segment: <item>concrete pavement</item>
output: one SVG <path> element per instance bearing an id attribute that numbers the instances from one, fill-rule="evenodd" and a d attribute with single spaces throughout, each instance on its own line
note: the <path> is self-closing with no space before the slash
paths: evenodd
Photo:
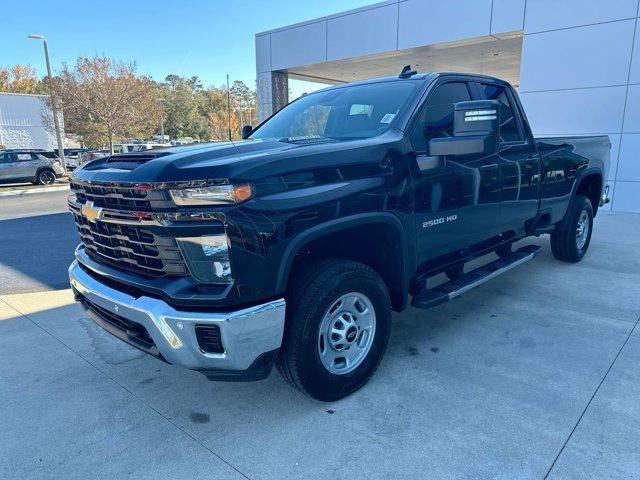
<path id="1" fill-rule="evenodd" d="M 444 305 L 428 311 L 411 309 L 395 316 L 390 346 L 378 371 L 366 388 L 339 402 L 325 404 L 308 399 L 286 385 L 276 371 L 265 381 L 254 383 L 213 383 L 200 374 L 161 363 L 119 342 L 84 317 L 67 290 L 0 296 L 0 451 L 0 478 L 94 478 L 249 478 L 253 479 L 400 478 L 634 478 L 640 471 L 640 328 L 640 215 L 603 214 L 598 216 L 590 252 L 579 265 L 562 264 L 551 257 L 547 238 L 527 240 L 544 246 L 538 258 Z"/>

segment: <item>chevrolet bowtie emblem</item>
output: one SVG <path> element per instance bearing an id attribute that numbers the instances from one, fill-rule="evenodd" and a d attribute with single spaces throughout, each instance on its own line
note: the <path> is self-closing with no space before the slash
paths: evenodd
<path id="1" fill-rule="evenodd" d="M 97 220 L 101 219 L 102 215 L 102 208 L 94 207 L 93 202 L 88 202 L 83 204 L 81 210 L 82 215 L 86 217 L 88 221 L 95 223 Z"/>

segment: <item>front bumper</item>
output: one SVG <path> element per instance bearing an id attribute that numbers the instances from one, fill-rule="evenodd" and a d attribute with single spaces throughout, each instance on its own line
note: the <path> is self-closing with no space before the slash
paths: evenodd
<path id="1" fill-rule="evenodd" d="M 69 268 L 69 277 L 74 293 L 89 316 L 101 326 L 122 340 L 169 363 L 201 371 L 212 379 L 239 380 L 256 380 L 265 377 L 269 374 L 282 341 L 285 318 L 285 300 L 281 299 L 247 308 L 227 312 L 185 311 L 176 310 L 160 299 L 143 296 L 134 297 L 104 284 L 82 268 L 76 259 Z M 199 347 L 195 326 L 218 326 L 224 351 L 220 353 L 207 353 Z M 142 347 L 131 332 L 115 325 L 110 317 L 123 319 L 145 328 L 152 340 L 152 346 Z"/>

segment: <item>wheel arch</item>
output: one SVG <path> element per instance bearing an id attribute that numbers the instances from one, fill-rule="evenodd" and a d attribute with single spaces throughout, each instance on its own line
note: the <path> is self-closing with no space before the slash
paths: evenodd
<path id="1" fill-rule="evenodd" d="M 595 169 L 588 169 L 583 172 L 577 180 L 576 183 L 572 199 L 572 204 L 577 195 L 583 195 L 590 199 L 593 209 L 594 218 L 600 205 L 600 201 L 604 185 L 602 174 L 600 170 L 593 168 Z"/>
<path id="2" fill-rule="evenodd" d="M 321 257 L 326 258 L 339 258 L 361 262 L 373 268 L 383 279 L 390 293 L 393 309 L 397 311 L 403 310 L 407 305 L 408 283 L 410 269 L 407 240 L 403 226 L 399 219 L 391 213 L 380 212 L 352 215 L 317 225 L 295 236 L 285 250 L 276 279 L 276 287 L 278 291 L 286 291 L 288 282 L 297 265 L 301 264 L 305 258 Z M 371 248 L 362 248 L 362 242 L 372 239 Z"/>

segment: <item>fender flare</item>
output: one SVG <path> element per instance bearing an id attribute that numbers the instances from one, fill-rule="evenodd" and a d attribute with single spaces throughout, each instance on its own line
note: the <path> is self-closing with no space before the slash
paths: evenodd
<path id="1" fill-rule="evenodd" d="M 599 194 L 599 198 L 601 197 L 605 186 L 605 181 L 604 176 L 602 170 L 596 167 L 589 167 L 583 171 L 575 178 L 574 183 L 572 187 L 571 196 L 565 215 L 571 208 L 575 200 L 579 186 L 586 177 L 591 175 L 596 174 L 600 177 L 601 185 Z M 594 217 L 598 207 L 596 206 L 594 210 Z"/>
<path id="2" fill-rule="evenodd" d="M 391 213 L 385 212 L 375 212 L 371 213 L 364 213 L 347 216 L 319 224 L 295 236 L 288 244 L 283 254 L 276 280 L 276 290 L 284 293 L 294 259 L 299 250 L 306 244 L 320 237 L 343 229 L 370 224 L 381 223 L 387 224 L 395 230 L 400 239 L 400 246 L 402 275 L 400 288 L 400 292 L 408 292 L 410 264 L 408 245 L 404 228 L 398 217 Z M 406 301 L 406 294 L 402 304 Z"/>

